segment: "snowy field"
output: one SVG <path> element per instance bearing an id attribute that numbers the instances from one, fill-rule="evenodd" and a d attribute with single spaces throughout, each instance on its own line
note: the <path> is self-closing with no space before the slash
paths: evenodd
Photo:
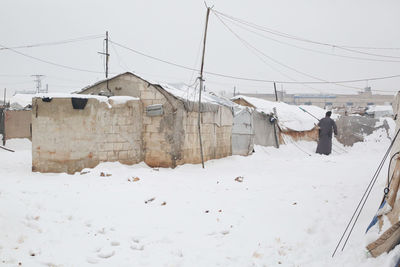
<path id="1" fill-rule="evenodd" d="M 331 255 L 351 215 L 390 143 L 383 131 L 369 137 L 367 142 L 357 144 L 345 152 L 337 147 L 331 156 L 315 155 L 316 142 L 301 142 L 285 145 L 279 149 L 256 147 L 256 153 L 248 157 L 235 156 L 206 162 L 206 169 L 202 170 L 201 165 L 187 165 L 172 169 L 152 169 L 143 164 L 127 166 L 116 163 L 107 163 L 74 175 L 31 173 L 30 142 L 25 140 L 10 141 L 6 146 L 16 149 L 15 154 L 0 149 L 0 266 L 218 266 L 392 266 L 394 258 L 400 255 L 399 247 L 390 253 L 375 259 L 366 257 L 364 232 L 380 203 L 385 182 L 386 164 L 346 248 L 332 259 Z"/>

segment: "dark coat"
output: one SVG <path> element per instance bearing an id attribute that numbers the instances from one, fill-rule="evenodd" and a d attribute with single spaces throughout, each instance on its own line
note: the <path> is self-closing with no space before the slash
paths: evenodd
<path id="1" fill-rule="evenodd" d="M 331 153 L 332 145 L 332 133 L 333 131 L 336 136 L 337 134 L 337 127 L 334 121 L 329 117 L 325 117 L 319 121 L 318 126 L 320 127 L 319 132 L 319 140 L 317 148 L 316 153 L 328 155 Z"/>

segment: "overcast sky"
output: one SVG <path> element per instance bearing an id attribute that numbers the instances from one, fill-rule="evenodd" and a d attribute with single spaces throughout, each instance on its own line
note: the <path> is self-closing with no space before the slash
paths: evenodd
<path id="1" fill-rule="evenodd" d="M 298 0 L 260 1 L 216 0 L 206 2 L 220 12 L 271 29 L 310 40 L 343 46 L 382 47 L 399 48 L 390 50 L 371 50 L 356 48 L 358 52 L 383 55 L 378 57 L 300 41 L 257 30 L 225 19 L 226 23 L 236 35 L 229 31 L 214 14 L 210 15 L 204 71 L 257 79 L 283 81 L 318 81 L 310 76 L 323 80 L 335 81 L 359 79 L 400 74 L 400 2 L 396 0 Z M 104 34 L 108 30 L 112 41 L 152 56 L 181 65 L 196 69 L 200 67 L 201 42 L 204 28 L 206 9 L 203 0 L 153 0 L 139 1 L 71 0 L 67 1 L 41 0 L 2 0 L 0 12 L 0 45 L 10 47 L 57 41 Z M 72 70 L 38 61 L 8 50 L 0 50 L 0 89 L 7 88 L 11 95 L 14 90 L 34 90 L 33 74 L 44 74 L 43 84 L 48 84 L 51 92 L 72 92 L 104 78 L 104 58 L 99 54 L 103 49 L 103 37 L 95 39 L 50 46 L 15 49 L 24 54 L 69 67 L 93 71 L 97 73 Z M 192 84 L 199 73 L 161 63 L 132 52 L 110 43 L 110 72 L 115 74 L 127 71 L 133 71 L 157 81 Z M 206 74 L 206 87 L 215 91 L 232 91 L 234 86 L 241 92 L 272 93 L 273 84 L 223 78 Z M 324 93 L 354 93 L 358 90 L 332 84 L 326 85 L 278 84 L 278 89 L 282 88 L 289 92 Z M 400 89 L 400 78 L 347 84 L 361 89 L 368 84 L 372 89 L 395 92 Z M 351 56 L 364 59 L 342 58 L 335 55 Z M 392 62 L 371 61 L 366 59 L 396 61 Z M 313 52 L 305 49 L 316 50 L 323 53 Z"/>

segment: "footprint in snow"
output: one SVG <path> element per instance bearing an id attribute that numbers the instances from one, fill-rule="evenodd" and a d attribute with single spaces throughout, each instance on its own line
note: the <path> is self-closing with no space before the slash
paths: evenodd
<path id="1" fill-rule="evenodd" d="M 119 246 L 120 244 L 121 243 L 117 241 L 113 241 L 109 244 L 111 244 L 111 246 Z"/>
<path id="2" fill-rule="evenodd" d="M 113 250 L 104 250 L 106 251 L 102 251 L 96 255 L 100 258 L 106 259 L 111 257 L 115 255 L 115 251 Z"/>
<path id="3" fill-rule="evenodd" d="M 142 251 L 144 250 L 144 245 L 136 244 L 134 244 L 129 247 L 133 250 L 137 250 Z"/>
<path id="4" fill-rule="evenodd" d="M 99 260 L 98 258 L 91 257 L 87 257 L 87 260 L 86 261 L 91 264 L 96 264 L 100 261 Z"/>
<path id="5" fill-rule="evenodd" d="M 144 250 L 144 245 L 142 245 L 140 244 L 140 240 L 138 238 L 132 237 L 132 240 L 133 244 L 129 247 L 133 250 L 137 250 L 141 251 Z"/>

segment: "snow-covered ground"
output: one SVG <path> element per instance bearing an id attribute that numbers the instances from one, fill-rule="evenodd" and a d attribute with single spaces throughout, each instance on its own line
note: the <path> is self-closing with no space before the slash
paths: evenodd
<path id="1" fill-rule="evenodd" d="M 129 266 L 383 266 L 392 266 L 394 258 L 400 255 L 399 249 L 375 259 L 366 257 L 364 232 L 380 203 L 385 182 L 386 164 L 344 252 L 340 252 L 332 260 L 331 255 L 353 211 L 390 143 L 381 130 L 345 152 L 336 146 L 332 156 L 314 155 L 316 144 L 312 142 L 300 142 L 283 146 L 279 149 L 258 147 L 253 155 L 247 157 L 235 156 L 206 162 L 206 168 L 202 170 L 201 165 L 190 165 L 180 166 L 175 169 L 152 169 L 143 164 L 127 166 L 116 163 L 106 163 L 73 175 L 31 173 L 30 142 L 25 140 L 10 140 L 7 146 L 16 149 L 15 154 L 0 149 L 0 266 Z"/>

